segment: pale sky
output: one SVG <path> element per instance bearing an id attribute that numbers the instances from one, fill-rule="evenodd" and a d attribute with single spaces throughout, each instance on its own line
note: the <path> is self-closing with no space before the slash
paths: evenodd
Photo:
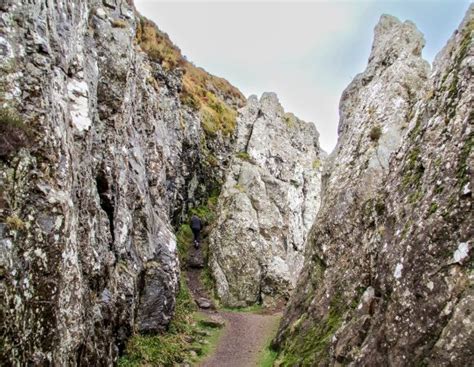
<path id="1" fill-rule="evenodd" d="M 293 113 L 303 120 L 314 122 L 320 134 L 320 145 L 329 153 L 337 141 L 338 109 L 340 95 L 355 75 L 365 69 L 373 38 L 373 29 L 382 13 L 391 14 L 402 20 L 412 20 L 425 35 L 426 45 L 422 55 L 430 62 L 441 49 L 460 23 L 470 3 L 468 0 L 348 0 L 290 1 L 187 1 L 135 0 L 135 4 L 140 13 L 156 22 L 159 28 L 166 32 L 189 60 L 213 74 L 225 78 L 242 91 L 246 97 L 255 94 L 259 96 L 266 91 L 276 92 L 285 110 Z"/>

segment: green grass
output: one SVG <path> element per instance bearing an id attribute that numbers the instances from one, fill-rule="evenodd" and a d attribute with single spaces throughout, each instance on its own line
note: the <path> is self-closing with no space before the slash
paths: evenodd
<path id="1" fill-rule="evenodd" d="M 212 354 L 216 349 L 219 341 L 224 329 L 220 328 L 207 326 L 209 324 L 203 323 L 207 318 L 204 314 L 200 313 L 196 313 L 196 318 L 198 321 L 198 325 L 201 331 L 206 331 L 208 334 L 205 339 L 207 343 L 202 345 L 201 349 L 202 351 L 200 355 L 196 358 L 191 361 L 196 364 L 203 360 L 208 356 Z"/>
<path id="2" fill-rule="evenodd" d="M 327 362 L 332 337 L 342 324 L 343 316 L 347 309 L 347 307 L 339 294 L 335 294 L 332 298 L 329 311 L 322 319 L 318 320 L 311 324 L 298 330 L 298 334 L 294 335 L 286 346 L 283 347 L 283 353 L 277 356 L 277 361 L 281 366 L 308 365 L 314 365 L 317 361 L 321 363 Z"/>
<path id="3" fill-rule="evenodd" d="M 250 313 L 255 313 L 259 312 L 263 310 L 263 306 L 259 304 L 255 304 L 250 306 L 244 307 L 225 307 L 219 308 L 223 311 L 235 312 Z"/>
<path id="4" fill-rule="evenodd" d="M 257 366 L 262 367 L 272 367 L 277 358 L 278 352 L 271 348 L 271 342 L 274 336 L 276 335 L 281 318 L 280 317 L 276 320 L 272 330 L 271 335 L 266 342 L 265 347 L 260 354 L 257 361 Z"/>
<path id="5" fill-rule="evenodd" d="M 272 367 L 277 357 L 277 352 L 270 348 L 271 347 L 266 347 L 263 351 L 260 358 L 258 365 L 260 367 Z"/>
<path id="6" fill-rule="evenodd" d="M 190 247 L 192 246 L 193 236 L 192 230 L 188 224 L 182 224 L 179 228 L 176 234 L 178 254 L 179 259 L 181 264 L 184 264 L 186 259 L 188 258 L 189 252 Z"/>
<path id="7" fill-rule="evenodd" d="M 236 156 L 238 158 L 246 161 L 250 161 L 250 157 L 249 153 L 244 151 L 241 151 L 237 153 Z"/>
<path id="8" fill-rule="evenodd" d="M 181 363 L 188 362 L 197 362 L 213 351 L 218 342 L 221 333 L 221 329 L 208 326 L 203 322 L 207 317 L 203 314 L 195 312 L 196 307 L 189 291 L 182 279 L 181 288 L 177 297 L 175 315 L 166 333 L 153 335 L 143 335 L 137 334 L 132 336 L 127 344 L 125 355 L 119 358 L 118 366 L 122 367 L 157 366 L 174 366 Z M 193 349 L 198 355 L 193 357 L 190 352 Z"/>
<path id="9" fill-rule="evenodd" d="M 474 132 L 471 132 L 463 146 L 460 153 L 459 157 L 459 161 L 456 175 L 460 186 L 462 187 L 469 182 L 469 158 L 474 145 Z"/>

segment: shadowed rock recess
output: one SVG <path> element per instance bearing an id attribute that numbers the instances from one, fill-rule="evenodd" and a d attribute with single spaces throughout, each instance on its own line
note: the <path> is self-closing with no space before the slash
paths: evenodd
<path id="1" fill-rule="evenodd" d="M 209 230 L 209 264 L 221 303 L 234 307 L 261 303 L 269 307 L 290 300 L 273 345 L 278 351 L 277 366 L 341 365 L 394 366 L 414 365 L 461 366 L 472 364 L 473 356 L 472 202 L 473 122 L 474 6 L 470 7 L 462 24 L 437 57 L 432 70 L 420 55 L 425 41 L 414 24 L 383 15 L 375 30 L 374 43 L 367 68 L 345 89 L 340 104 L 339 144 L 329 157 L 320 149 L 316 127 L 285 112 L 273 92 L 246 100 L 235 87 L 188 62 L 166 34 L 136 11 L 131 0 L 6 0 L 0 2 L 0 289 L 1 366 L 114 366 L 132 333 L 165 333 L 173 315 L 181 278 L 175 232 L 188 218 L 189 211 L 218 201 Z"/>
<path id="2" fill-rule="evenodd" d="M 351 365 L 358 366 L 422 366 L 465 366 L 471 364 L 474 357 L 474 339 L 472 259 L 470 253 L 473 235 L 472 195 L 473 97 L 472 73 L 474 65 L 474 7 L 471 5 L 463 22 L 436 59 L 429 78 L 427 65 L 419 57 L 424 40 L 411 22 L 401 23 L 394 18 L 383 16 L 375 29 L 375 38 L 367 70 L 356 77 L 342 95 L 339 143 L 324 174 L 322 206 L 308 239 L 305 264 L 274 343 L 280 352 L 277 364 L 285 366 Z M 379 126 L 378 133 L 372 133 L 373 126 Z"/>

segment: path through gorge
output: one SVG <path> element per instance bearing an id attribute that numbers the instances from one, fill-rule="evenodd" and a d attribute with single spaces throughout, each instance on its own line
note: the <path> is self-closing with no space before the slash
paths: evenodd
<path id="1" fill-rule="evenodd" d="M 222 310 L 217 308 L 202 283 L 201 273 L 204 266 L 204 261 L 201 251 L 192 249 L 189 257 L 187 273 L 188 286 L 195 301 L 202 312 L 212 320 L 224 323 L 224 329 L 215 349 L 209 356 L 197 366 L 202 367 L 241 367 L 260 366 L 264 351 L 275 334 L 282 314 L 277 310 L 261 310 L 242 312 L 243 311 Z"/>

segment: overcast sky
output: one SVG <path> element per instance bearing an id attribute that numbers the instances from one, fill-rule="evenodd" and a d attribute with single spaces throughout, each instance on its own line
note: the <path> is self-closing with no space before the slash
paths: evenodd
<path id="1" fill-rule="evenodd" d="M 294 113 L 304 120 L 314 122 L 320 134 L 321 145 L 329 153 L 337 141 L 338 106 L 341 93 L 355 75 L 365 69 L 371 46 L 374 28 L 381 14 L 386 13 L 396 16 L 402 20 L 412 20 L 425 35 L 426 45 L 423 54 L 430 63 L 459 24 L 471 1 L 466 0 L 361 0 L 343 1 L 339 0 L 313 1 L 187 1 L 135 0 L 135 4 L 141 14 L 155 21 L 161 30 L 165 31 L 188 59 L 211 73 L 225 78 L 242 91 L 247 97 L 252 94 L 260 95 L 266 91 L 276 92 L 285 110 Z"/>

